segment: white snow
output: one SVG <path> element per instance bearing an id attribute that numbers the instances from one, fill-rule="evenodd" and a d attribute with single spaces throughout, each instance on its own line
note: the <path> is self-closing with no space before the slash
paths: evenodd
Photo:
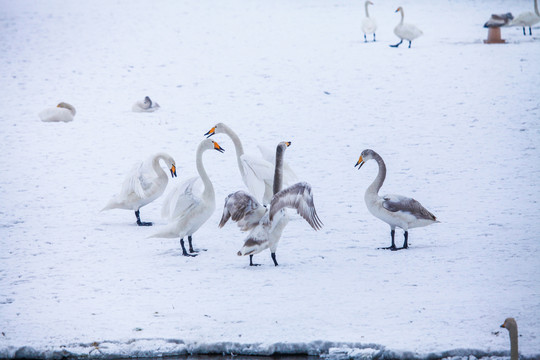
<path id="1" fill-rule="evenodd" d="M 365 2 L 338 0 L 59 1 L 0 0 L 0 357 L 121 356 L 150 356 L 212 353 L 269 355 L 279 353 L 364 358 L 381 356 L 409 358 L 506 356 L 510 353 L 508 333 L 498 326 L 510 315 L 518 321 L 521 356 L 540 358 L 540 204 L 540 27 L 533 28 L 533 36 L 523 36 L 521 28 L 502 28 L 505 45 L 484 45 L 487 32 L 482 26 L 492 13 L 531 11 L 532 0 L 428 0 L 376 1 L 369 13 L 378 21 L 377 43 L 364 43 L 360 25 Z M 259 156 L 257 145 L 275 147 L 280 140 L 293 141 L 285 156 L 300 180 L 311 183 L 323 229 L 317 233 L 293 212 L 277 249 L 278 267 L 274 267 L 268 251 L 254 257 L 263 266 L 250 268 L 248 258 L 236 256 L 245 236 L 232 223 L 217 229 L 225 196 L 243 187 L 231 141 L 225 136 L 213 137 L 227 152 L 206 152 L 203 161 L 216 189 L 217 208 L 211 219 L 194 235 L 195 248 L 208 249 L 195 258 L 182 257 L 178 239 L 147 239 L 167 222 L 159 217 L 163 197 L 141 209 L 142 220 L 157 222 L 154 228 L 138 228 L 132 211 L 116 210 L 98 212 L 118 189 L 130 165 L 162 150 L 176 158 L 178 175 L 169 185 L 195 175 L 195 149 L 206 131 L 223 121 L 239 134 L 247 153 Z M 389 227 L 369 214 L 363 201 L 364 191 L 376 175 L 376 164 L 370 161 L 359 171 L 353 167 L 364 148 L 372 148 L 385 159 L 389 174 L 381 192 L 415 197 L 442 222 L 410 231 L 410 250 L 394 252 L 376 249 L 390 244 Z M 392 31 L 400 16 L 393 11 L 400 5 L 405 8 L 405 19 L 425 32 L 409 49 L 388 47 L 398 41 Z M 72 123 L 42 123 L 37 113 L 62 101 L 74 105 L 78 112 Z M 160 100 L 160 112 L 133 114 L 131 103 L 146 96 Z"/>

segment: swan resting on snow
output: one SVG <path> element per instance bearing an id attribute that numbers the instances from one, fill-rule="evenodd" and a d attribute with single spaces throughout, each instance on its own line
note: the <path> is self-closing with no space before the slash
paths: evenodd
<path id="1" fill-rule="evenodd" d="M 151 238 L 173 238 L 180 237 L 180 241 L 183 255 L 193 257 L 197 254 L 189 254 L 186 250 L 184 243 L 184 236 L 188 237 L 190 253 L 197 252 L 193 249 L 192 236 L 211 216 L 215 209 L 215 191 L 202 162 L 202 154 L 207 150 L 213 149 L 222 152 L 226 151 L 217 143 L 209 139 L 204 139 L 198 146 L 196 154 L 196 162 L 197 170 L 204 186 L 202 193 L 197 193 L 194 189 L 194 184 L 200 177 L 191 178 L 172 191 L 167 197 L 163 205 L 162 211 L 162 215 L 170 219 L 170 223 L 162 230 L 156 234 L 152 235 Z"/>
<path id="2" fill-rule="evenodd" d="M 400 42 L 394 45 L 389 45 L 392 47 L 398 47 L 402 43 L 404 39 L 409 41 L 409 49 L 411 46 L 412 40 L 416 39 L 424 33 L 418 28 L 414 24 L 404 23 L 404 11 L 401 6 L 396 9 L 395 13 L 396 12 L 400 11 L 401 15 L 401 20 L 399 24 L 394 28 L 394 32 L 396 36 L 397 36 L 401 39 Z"/>
<path id="3" fill-rule="evenodd" d="M 288 222 L 288 217 L 284 208 L 294 208 L 310 225 L 313 229 L 318 230 L 323 226 L 315 210 L 311 187 L 308 183 L 300 182 L 282 190 L 283 155 L 290 142 L 282 142 L 277 146 L 276 153 L 275 178 L 273 189 L 274 193 L 269 206 L 263 206 L 251 195 L 244 191 L 238 191 L 229 195 L 225 200 L 223 212 L 219 227 L 223 227 L 230 218 L 235 221 L 242 231 L 251 230 L 238 254 L 240 256 L 250 255 L 250 266 L 257 266 L 253 262 L 253 255 L 257 254 L 266 249 L 270 249 L 271 255 L 274 265 L 278 266 L 276 255 L 277 246 L 283 231 Z"/>
<path id="4" fill-rule="evenodd" d="M 64 102 L 60 102 L 57 107 L 44 109 L 38 114 L 42 122 L 68 122 L 73 121 L 74 115 L 75 117 L 76 112 L 75 108 L 70 104 Z"/>
<path id="5" fill-rule="evenodd" d="M 529 11 L 520 14 L 512 21 L 511 26 L 519 26 L 523 28 L 523 35 L 526 36 L 525 28 L 528 27 L 529 29 L 529 35 L 532 36 L 532 32 L 531 27 L 536 24 L 540 22 L 540 13 L 538 9 L 538 5 L 537 0 L 534 0 L 534 13 Z"/>
<path id="6" fill-rule="evenodd" d="M 368 5 L 372 5 L 374 4 L 370 0 L 366 0 L 365 3 L 365 16 L 362 20 L 361 24 L 362 26 L 362 30 L 364 34 L 364 39 L 367 43 L 367 39 L 366 35 L 372 33 L 373 35 L 373 39 L 374 43 L 376 41 L 376 37 L 375 32 L 377 29 L 377 25 L 375 19 L 369 16 Z"/>
<path id="7" fill-rule="evenodd" d="M 259 147 L 263 156 L 263 159 L 244 154 L 244 150 L 241 142 L 237 134 L 229 127 L 223 123 L 218 123 L 204 135 L 210 137 L 216 134 L 223 133 L 230 137 L 235 147 L 238 166 L 244 183 L 247 187 L 249 191 L 256 199 L 264 204 L 268 204 L 273 196 L 273 191 L 274 169 L 275 159 L 267 154 L 264 148 Z M 291 169 L 285 162 L 283 174 L 285 185 L 290 183 L 297 177 Z"/>
<path id="8" fill-rule="evenodd" d="M 133 112 L 153 112 L 159 109 L 160 107 L 158 103 L 156 102 L 152 102 L 152 100 L 147 96 L 146 96 L 143 101 L 137 101 L 137 102 L 133 104 L 132 109 Z"/>
<path id="9" fill-rule="evenodd" d="M 357 164 L 359 170 L 368 160 L 374 159 L 377 163 L 379 168 L 377 176 L 373 182 L 366 190 L 364 199 L 367 207 L 371 214 L 389 224 L 391 228 L 391 246 L 382 249 L 399 250 L 408 248 L 408 229 L 418 227 L 426 226 L 438 222 L 435 216 L 414 199 L 398 195 L 389 195 L 379 196 L 378 192 L 382 186 L 386 176 L 386 166 L 381 156 L 371 149 L 367 149 L 362 152 Z M 396 226 L 404 230 L 404 245 L 400 248 L 396 248 L 394 239 Z"/>
<path id="10" fill-rule="evenodd" d="M 518 360 L 519 358 L 518 343 L 518 329 L 517 324 L 514 318 L 506 318 L 504 322 L 501 326 L 501 328 L 505 328 L 508 330 L 510 339 L 511 347 L 510 353 L 511 357 L 511 360 Z"/>
<path id="11" fill-rule="evenodd" d="M 166 166 L 170 169 L 171 177 L 176 177 L 176 167 L 174 159 L 169 155 L 165 153 L 159 153 L 154 155 L 145 161 L 139 163 L 132 168 L 125 178 L 120 192 L 112 198 L 106 206 L 101 211 L 118 208 L 121 209 L 134 210 L 138 226 L 151 226 L 152 222 L 142 222 L 140 219 L 140 208 L 150 203 L 162 195 L 168 183 L 168 176 L 159 164 L 160 160 L 165 162 Z M 148 169 L 151 165 L 152 170 Z"/>

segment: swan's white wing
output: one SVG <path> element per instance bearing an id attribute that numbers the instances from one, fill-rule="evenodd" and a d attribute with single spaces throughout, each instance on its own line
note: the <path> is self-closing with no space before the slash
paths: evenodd
<path id="1" fill-rule="evenodd" d="M 126 198 L 133 193 L 140 198 L 145 198 L 147 195 L 147 191 L 151 188 L 152 184 L 147 173 L 145 173 L 145 166 L 144 162 L 140 162 L 132 167 L 130 171 L 127 174 L 121 188 L 120 195 L 121 197 Z"/>
<path id="2" fill-rule="evenodd" d="M 298 179 L 295 173 L 285 160 L 283 163 L 283 183 L 287 186 L 293 183 Z M 273 150 L 267 147 L 260 145 L 258 145 L 259 150 L 264 160 L 269 162 L 275 167 L 276 149 Z M 273 176 L 272 181 L 273 183 Z"/>
<path id="3" fill-rule="evenodd" d="M 279 212 L 282 208 L 287 207 L 296 209 L 299 215 L 303 217 L 312 227 L 313 229 L 318 230 L 322 227 L 322 223 L 318 216 L 314 205 L 311 187 L 307 182 L 300 182 L 282 190 L 273 196 L 272 201 L 271 200 L 269 219 L 272 221 L 275 214 Z"/>
<path id="4" fill-rule="evenodd" d="M 243 179 L 251 194 L 255 196 L 257 200 L 262 200 L 264 193 L 265 193 L 266 183 L 273 184 L 274 167 L 271 163 L 265 160 L 252 157 L 245 155 L 241 155 L 241 161 L 245 175 Z"/>
<path id="5" fill-rule="evenodd" d="M 244 191 L 237 191 L 237 192 L 229 194 L 225 200 L 223 212 L 219 227 L 223 227 L 230 218 L 235 222 L 237 222 L 238 227 L 243 231 L 255 228 L 266 211 L 253 196 Z"/>
<path id="6" fill-rule="evenodd" d="M 191 210 L 191 209 L 199 204 L 200 198 L 194 194 L 194 186 L 199 177 L 192 177 L 174 188 L 166 197 L 162 207 L 162 217 L 170 219 L 174 219 L 183 216 Z"/>
<path id="7" fill-rule="evenodd" d="M 418 219 L 423 219 L 436 221 L 436 217 L 430 212 L 422 206 L 419 202 L 412 198 L 405 197 L 400 195 L 393 195 L 389 194 L 384 196 L 383 197 L 382 206 L 387 210 L 392 212 L 396 212 L 401 211 L 410 213 Z"/>

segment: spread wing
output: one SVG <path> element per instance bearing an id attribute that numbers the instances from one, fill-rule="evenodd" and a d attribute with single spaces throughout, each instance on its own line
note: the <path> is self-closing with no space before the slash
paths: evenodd
<path id="1" fill-rule="evenodd" d="M 389 211 L 394 212 L 402 211 L 410 213 L 419 219 L 423 219 L 436 221 L 436 217 L 430 212 L 426 209 L 415 199 L 402 196 L 398 195 L 384 195 L 383 198 L 382 206 Z"/>
<path id="2" fill-rule="evenodd" d="M 225 200 L 223 212 L 219 227 L 222 228 L 231 217 L 234 222 L 237 222 L 238 227 L 243 231 L 244 231 L 254 228 L 259 222 L 266 211 L 266 208 L 260 205 L 258 201 L 251 195 L 244 191 L 237 191 L 237 192 L 229 194 Z"/>
<path id="3" fill-rule="evenodd" d="M 304 218 L 309 223 L 313 229 L 317 230 L 321 229 L 322 225 L 323 225 L 317 214 L 315 209 L 311 187 L 307 182 L 300 182 L 282 190 L 273 196 L 272 201 L 271 200 L 269 219 L 272 221 L 275 214 L 285 207 L 293 208 L 297 210 L 298 214 Z"/>
<path id="4" fill-rule="evenodd" d="M 198 205 L 200 202 L 200 198 L 194 194 L 194 186 L 199 177 L 192 177 L 176 187 L 168 193 L 162 206 L 162 217 L 170 219 L 174 219 L 182 216 Z"/>

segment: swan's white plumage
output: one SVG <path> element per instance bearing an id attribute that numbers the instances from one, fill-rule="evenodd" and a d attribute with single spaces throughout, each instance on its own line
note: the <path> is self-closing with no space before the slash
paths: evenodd
<path id="1" fill-rule="evenodd" d="M 396 36 L 397 36 L 402 40 L 407 40 L 410 42 L 422 35 L 423 33 L 419 28 L 412 24 L 404 23 L 404 11 L 402 7 L 398 7 L 396 11 L 401 13 L 401 20 L 399 24 L 394 28 L 394 32 Z"/>
<path id="2" fill-rule="evenodd" d="M 256 199 L 264 204 L 269 203 L 273 195 L 274 162 L 267 159 L 271 158 L 275 159 L 275 154 L 273 157 L 267 156 L 267 158 L 260 158 L 244 154 L 243 146 L 238 136 L 233 130 L 223 123 L 218 123 L 209 131 L 205 134 L 209 137 L 215 134 L 223 133 L 229 136 L 234 144 L 237 157 L 238 166 L 244 183 L 250 192 Z M 295 175 L 287 165 L 285 168 L 284 180 L 287 185 L 290 180 L 295 178 Z"/>
<path id="3" fill-rule="evenodd" d="M 162 217 L 167 219 L 172 220 L 178 217 L 184 216 L 200 203 L 200 199 L 196 194 L 200 192 L 194 191 L 195 184 L 200 178 L 197 176 L 190 178 L 172 189 L 165 197 L 162 207 Z"/>
<path id="4" fill-rule="evenodd" d="M 60 102 L 57 107 L 51 108 L 47 108 L 41 111 L 38 115 L 42 122 L 68 122 L 73 121 L 76 112 L 75 108 L 71 105 L 64 102 Z"/>
<path id="5" fill-rule="evenodd" d="M 153 201 L 163 194 L 168 183 L 168 176 L 158 163 L 161 159 L 171 171 L 171 176 L 176 176 L 176 167 L 174 159 L 169 155 L 165 153 L 158 153 L 144 161 L 136 164 L 131 169 L 126 175 L 119 193 L 114 196 L 102 210 L 107 210 L 117 208 L 136 211 Z"/>
<path id="6" fill-rule="evenodd" d="M 525 27 L 529 27 L 529 29 L 534 25 L 540 22 L 540 13 L 538 9 L 538 5 L 537 0 L 534 0 L 534 12 L 529 11 L 521 13 L 515 18 L 513 20 L 511 24 L 513 26 L 518 26 L 523 27 L 523 31 L 525 36 Z M 532 33 L 531 29 L 529 33 Z"/>
<path id="7" fill-rule="evenodd" d="M 365 16 L 361 21 L 361 27 L 364 34 L 364 37 L 367 42 L 366 35 L 369 34 L 373 34 L 374 36 L 374 41 L 375 39 L 375 33 L 377 29 L 377 24 L 374 18 L 372 18 L 369 14 L 368 5 L 373 5 L 373 2 L 366 0 L 365 3 Z"/>

